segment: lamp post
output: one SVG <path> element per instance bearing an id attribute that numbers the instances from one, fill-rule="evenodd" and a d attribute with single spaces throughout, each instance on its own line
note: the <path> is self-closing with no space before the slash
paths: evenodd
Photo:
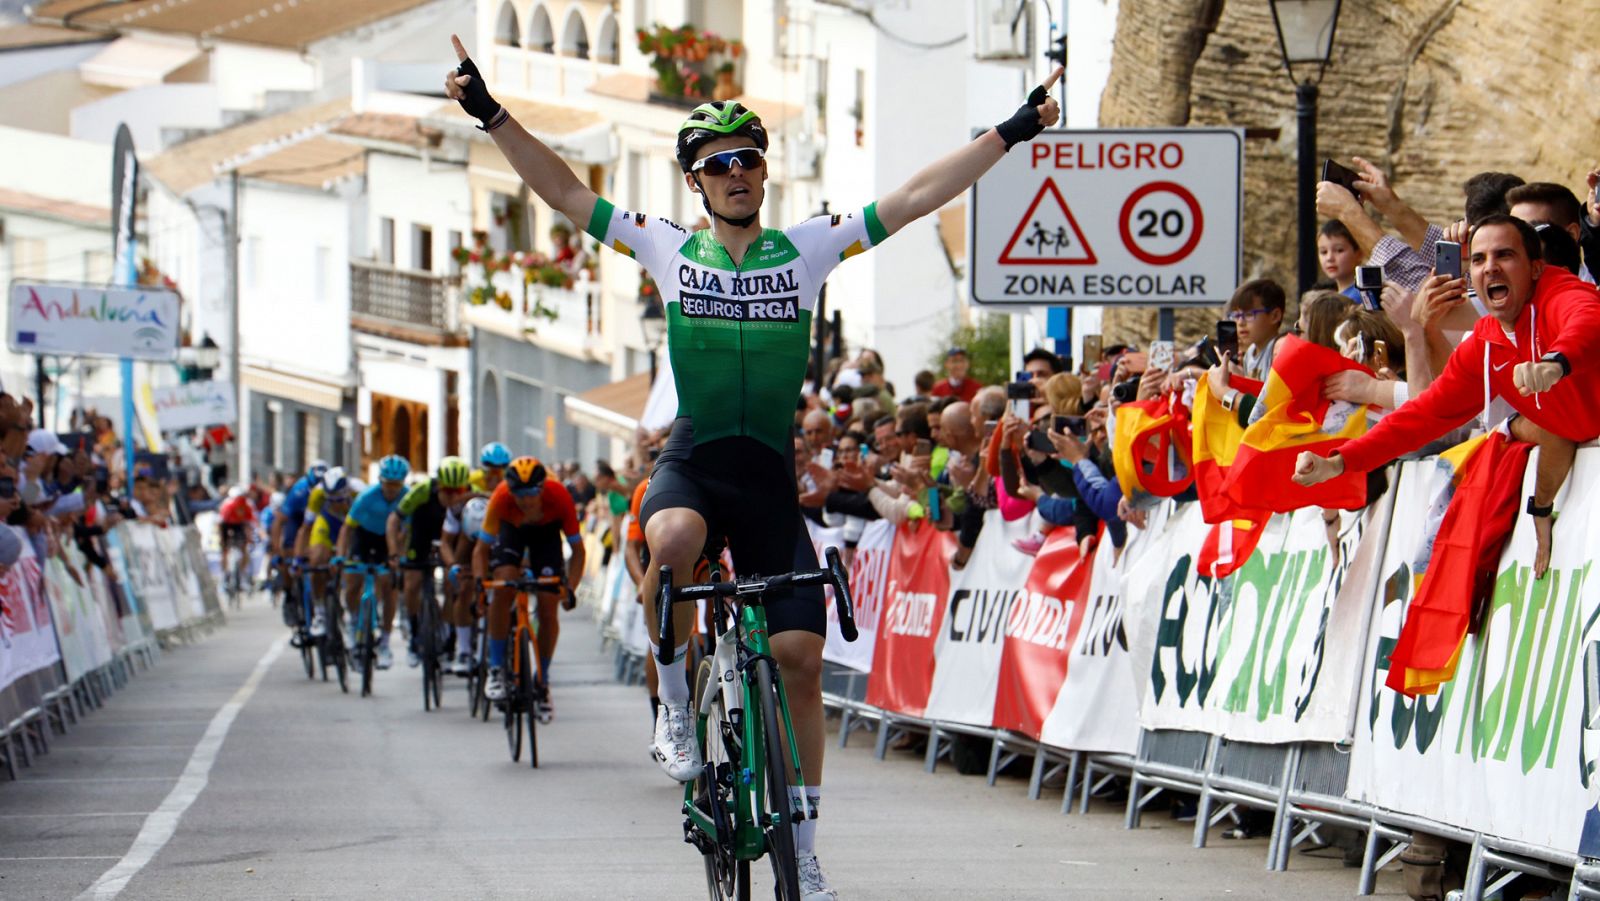
<path id="1" fill-rule="evenodd" d="M 1316 280 L 1316 233 L 1315 192 L 1317 180 L 1316 117 L 1320 82 L 1330 59 L 1341 0 L 1269 0 L 1285 69 L 1296 89 L 1298 153 L 1297 242 L 1299 292 L 1307 291 Z M 1294 66 L 1315 64 L 1315 75 L 1297 79 Z"/>
<path id="2" fill-rule="evenodd" d="M 657 352 L 666 335 L 667 325 L 662 307 L 659 299 L 653 297 L 646 300 L 640 316 L 641 330 L 649 352 L 650 362 L 650 382 L 653 387 L 656 380 L 658 368 L 657 361 Z"/>

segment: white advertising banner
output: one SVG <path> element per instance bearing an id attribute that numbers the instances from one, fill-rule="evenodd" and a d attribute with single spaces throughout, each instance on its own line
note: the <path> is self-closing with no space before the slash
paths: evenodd
<path id="1" fill-rule="evenodd" d="M 1221 580 L 1198 576 L 1194 561 L 1209 532 L 1197 503 L 1177 510 L 1178 526 L 1167 534 L 1168 560 L 1162 567 L 1154 648 L 1140 718 L 1145 728 L 1205 731 L 1234 740 L 1267 743 L 1346 740 L 1359 684 L 1360 653 L 1367 606 L 1377 583 L 1377 543 L 1382 541 L 1391 495 L 1363 513 L 1342 513 L 1336 535 L 1331 535 L 1318 508 L 1272 518 L 1253 556 L 1233 575 Z"/>
<path id="2" fill-rule="evenodd" d="M 845 642 L 838 629 L 837 608 L 830 601 L 824 659 L 863 672 L 870 672 L 879 621 L 888 588 L 889 572 L 895 535 L 895 526 L 885 519 L 866 523 L 849 563 L 851 594 L 854 615 L 859 635 L 855 642 Z"/>
<path id="3" fill-rule="evenodd" d="M 1600 454 L 1581 450 L 1566 489 L 1558 499 L 1550 572 L 1540 581 L 1530 574 L 1535 545 L 1531 518 L 1520 515 L 1501 559 L 1490 607 L 1477 634 L 1466 636 L 1456 675 L 1434 695 L 1410 699 L 1385 687 L 1389 658 L 1414 591 L 1413 562 L 1424 533 L 1421 515 L 1406 515 L 1395 519 L 1382 564 L 1382 607 L 1367 644 L 1367 681 L 1359 709 L 1347 796 L 1380 807 L 1571 853 L 1579 849 L 1581 835 L 1593 838 L 1600 815 L 1600 639 L 1600 587 L 1589 576 L 1594 554 L 1593 536 L 1600 527 Z M 1443 476 L 1431 462 L 1405 463 L 1396 509 L 1422 512 Z M 1536 464 L 1529 462 L 1524 493 L 1530 492 Z"/>
<path id="4" fill-rule="evenodd" d="M 49 602 L 42 590 L 41 568 L 31 542 L 23 530 L 14 526 L 0 525 L 16 532 L 22 539 L 22 554 L 0 580 L 0 691 L 4 690 L 19 678 L 56 662 L 60 656 L 53 626 Z"/>
<path id="5" fill-rule="evenodd" d="M 1243 135 L 1238 129 L 1048 130 L 1005 156 L 971 188 L 971 299 L 979 304 L 1086 304 L 1213 305 L 1225 303 L 1240 280 Z"/>
<path id="6" fill-rule="evenodd" d="M 11 284 L 8 313 L 8 345 L 12 352 L 72 356 L 125 357 L 159 361 L 173 361 L 177 351 L 179 301 L 176 294 L 165 289 L 138 287 L 112 287 L 81 284 L 20 281 Z"/>
<path id="7" fill-rule="evenodd" d="M 1012 542 L 1033 533 L 1033 516 L 1006 523 L 998 509 L 986 513 L 983 527 L 966 568 L 952 574 L 951 587 L 935 648 L 937 663 L 925 714 L 930 719 L 987 727 L 993 723 L 1010 603 L 1022 594 L 1034 559 L 1012 547 Z"/>
<path id="8" fill-rule="evenodd" d="M 151 390 L 151 401 L 156 413 L 158 428 L 164 432 L 179 431 L 210 426 L 235 424 L 238 418 L 233 383 L 228 381 L 198 381 Z"/>
<path id="9" fill-rule="evenodd" d="M 103 588 L 104 577 L 100 570 L 90 566 L 73 542 L 64 542 L 61 549 L 76 572 L 76 578 L 61 559 L 52 557 L 46 562 L 44 586 L 52 611 L 67 679 L 73 680 L 111 661 L 113 653 L 113 631 L 120 633 L 120 624 L 105 602 L 109 600 Z"/>
<path id="10" fill-rule="evenodd" d="M 1137 673 L 1129 642 L 1129 604 L 1126 589 L 1128 575 L 1162 556 L 1158 521 L 1150 532 L 1130 528 L 1128 540 L 1120 554 L 1116 554 L 1105 535 L 1095 557 L 1084 621 L 1071 648 L 1069 665 L 1056 702 L 1042 726 L 1040 742 L 1065 749 L 1134 754 L 1139 737 Z"/>

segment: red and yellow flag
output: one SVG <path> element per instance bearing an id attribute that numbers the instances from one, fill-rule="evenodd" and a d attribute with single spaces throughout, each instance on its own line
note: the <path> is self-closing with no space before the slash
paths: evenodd
<path id="1" fill-rule="evenodd" d="M 1188 434 L 1188 416 L 1181 403 L 1174 397 L 1164 397 L 1122 404 L 1116 409 L 1116 427 L 1113 449 L 1113 462 L 1124 496 L 1131 499 L 1136 491 L 1163 497 L 1172 497 L 1184 491 L 1194 481 L 1189 459 L 1191 441 Z"/>
<path id="2" fill-rule="evenodd" d="M 1455 490 L 1433 543 L 1432 552 L 1404 620 L 1401 633 L 1389 659 L 1387 687 L 1409 696 L 1436 693 L 1440 685 L 1454 677 L 1476 604 L 1486 603 L 1493 593 L 1499 559 L 1520 510 L 1524 472 L 1533 445 L 1512 440 L 1497 429 L 1484 436 L 1474 437 L 1439 456 L 1440 465 L 1450 471 Z"/>
<path id="3" fill-rule="evenodd" d="M 1223 408 L 1219 399 L 1211 393 L 1208 379 L 1200 378 L 1193 402 L 1192 427 L 1192 455 L 1195 483 L 1204 518 L 1212 527 L 1201 549 L 1198 565 L 1201 574 L 1218 578 L 1226 577 L 1243 565 L 1253 552 L 1271 515 L 1269 511 L 1245 508 L 1223 490 L 1227 473 L 1239 449 L 1245 430 L 1238 420 L 1238 413 Z M 1261 382 L 1237 376 L 1230 378 L 1231 387 L 1256 396 L 1264 389 Z"/>
<path id="4" fill-rule="evenodd" d="M 1311 506 L 1354 510 L 1366 504 L 1366 473 L 1350 472 L 1312 487 L 1299 486 L 1291 481 L 1299 453 L 1310 451 L 1325 456 L 1367 431 L 1368 406 L 1331 403 L 1321 387 L 1326 377 L 1348 370 L 1371 372 L 1334 351 L 1289 335 L 1279 339 L 1270 374 L 1256 404 L 1264 406 L 1264 413 L 1244 430 L 1237 452 L 1224 478 L 1224 489 L 1236 503 L 1281 513 Z"/>

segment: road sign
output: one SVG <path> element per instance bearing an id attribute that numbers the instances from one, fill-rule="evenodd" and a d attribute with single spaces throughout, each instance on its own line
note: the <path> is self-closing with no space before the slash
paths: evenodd
<path id="1" fill-rule="evenodd" d="M 1220 305 L 1227 301 L 1240 280 L 1243 135 L 1238 129 L 1193 129 L 1157 130 L 1069 130 L 1045 132 L 1030 143 L 1018 145 L 974 185 L 970 202 L 969 243 L 970 297 L 975 303 L 1005 305 L 1065 304 Z"/>

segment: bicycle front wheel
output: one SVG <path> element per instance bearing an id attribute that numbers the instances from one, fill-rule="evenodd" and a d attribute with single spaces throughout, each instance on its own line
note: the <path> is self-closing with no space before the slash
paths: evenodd
<path id="1" fill-rule="evenodd" d="M 432 573 L 426 573 L 418 627 L 421 634 L 414 637 L 418 644 L 421 659 L 424 711 L 440 706 L 440 680 L 437 618 L 431 586 Z"/>
<path id="2" fill-rule="evenodd" d="M 800 901 L 795 841 L 789 793 L 788 757 L 784 748 L 784 720 L 780 718 L 779 687 L 769 659 L 759 659 L 755 664 L 766 754 L 767 805 L 769 813 L 778 819 L 767 827 L 767 855 L 771 862 L 776 883 L 776 896 L 779 901 Z"/>
<path id="3" fill-rule="evenodd" d="M 518 633 L 521 662 L 518 677 L 518 694 L 523 703 L 527 727 L 529 749 L 530 767 L 538 767 L 537 728 L 537 717 L 534 710 L 535 698 L 534 680 L 532 675 L 536 660 L 533 656 L 533 648 L 530 633 L 525 629 L 519 629 Z"/>
<path id="4" fill-rule="evenodd" d="M 361 697 L 371 696 L 377 646 L 376 623 L 376 602 L 374 598 L 368 597 L 363 599 L 361 607 L 361 618 L 359 648 L 362 660 L 362 672 Z"/>

